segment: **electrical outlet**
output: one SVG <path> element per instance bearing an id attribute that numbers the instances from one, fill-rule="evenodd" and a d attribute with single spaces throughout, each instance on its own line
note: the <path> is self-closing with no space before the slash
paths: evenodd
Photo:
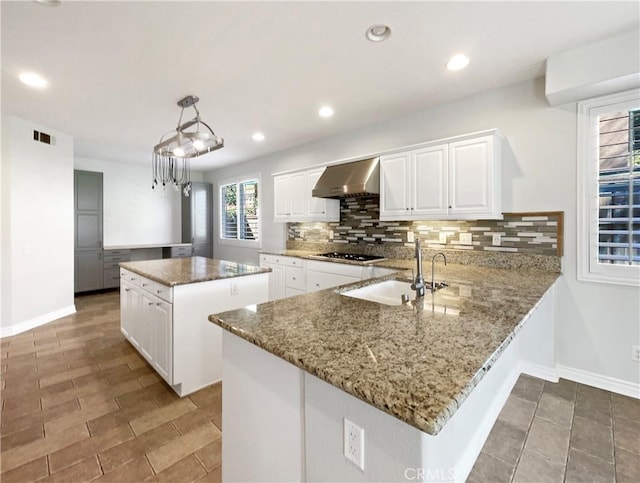
<path id="1" fill-rule="evenodd" d="M 344 419 L 344 456 L 363 471 L 364 471 L 364 430 L 352 422 L 345 418 Z"/>
<path id="2" fill-rule="evenodd" d="M 471 245 L 472 243 L 472 234 L 470 233 L 460 233 L 459 238 L 459 243 L 465 245 Z"/>
<path id="3" fill-rule="evenodd" d="M 492 237 L 492 245 L 495 246 L 501 246 L 501 235 L 499 234 L 493 234 Z"/>
<path id="4" fill-rule="evenodd" d="M 640 346 L 632 346 L 632 360 L 637 361 L 635 362 L 640 362 Z"/>
<path id="5" fill-rule="evenodd" d="M 407 233 L 407 242 L 410 243 L 414 243 L 415 241 L 415 236 L 414 232 L 410 231 L 408 232 Z"/>
<path id="6" fill-rule="evenodd" d="M 300 230 L 299 235 L 300 238 L 304 239 L 305 237 L 305 232 L 304 230 Z"/>
<path id="7" fill-rule="evenodd" d="M 447 233 L 445 232 L 440 232 L 439 235 L 439 243 L 442 244 L 446 244 L 447 242 Z"/>
<path id="8" fill-rule="evenodd" d="M 329 230 L 329 240 L 333 240 L 334 238 L 334 232 L 333 230 Z"/>
<path id="9" fill-rule="evenodd" d="M 236 281 L 231 281 L 230 286 L 230 294 L 233 296 L 238 295 L 238 285 Z"/>

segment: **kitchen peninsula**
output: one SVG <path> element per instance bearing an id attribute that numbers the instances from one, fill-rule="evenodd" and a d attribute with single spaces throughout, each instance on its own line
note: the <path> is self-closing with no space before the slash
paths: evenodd
<path id="1" fill-rule="evenodd" d="M 120 263 L 121 289 L 121 332 L 178 395 L 184 396 L 222 379 L 222 330 L 206 322 L 208 314 L 268 301 L 268 269 L 229 261 L 211 259 L 203 257 L 181 258 Z"/>
<path id="2" fill-rule="evenodd" d="M 406 272 L 335 289 L 330 289 L 210 316 L 210 320 L 226 330 L 223 335 L 225 389 L 223 393 L 223 481 L 277 480 L 282 481 L 464 481 L 517 377 L 523 372 L 554 379 L 554 284 L 560 273 L 529 270 L 508 270 L 450 263 L 444 270 L 449 287 L 424 297 L 423 303 L 391 306 L 340 295 L 346 290 L 390 279 L 406 278 Z M 347 460 L 344 454 L 348 444 L 343 438 L 343 426 L 347 419 L 364 430 L 362 467 Z M 408 261 L 398 261 L 396 268 L 409 269 Z M 392 268 L 393 260 L 384 264 Z"/>

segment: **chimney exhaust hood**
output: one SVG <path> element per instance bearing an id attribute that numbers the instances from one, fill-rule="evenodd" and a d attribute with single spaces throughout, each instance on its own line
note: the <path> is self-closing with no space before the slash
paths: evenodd
<path id="1" fill-rule="evenodd" d="M 380 191 L 379 157 L 371 158 L 347 163 L 328 166 L 322 174 L 312 191 L 312 196 L 322 198 L 339 198 L 363 196 L 378 196 Z"/>

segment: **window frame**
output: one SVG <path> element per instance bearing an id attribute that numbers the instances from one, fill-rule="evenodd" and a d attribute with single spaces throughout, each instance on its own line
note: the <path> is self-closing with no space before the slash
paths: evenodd
<path id="1" fill-rule="evenodd" d="M 640 88 L 581 101 L 577 105 L 577 248 L 577 279 L 580 281 L 621 285 L 640 286 L 640 265 L 631 265 L 604 264 L 598 262 L 599 196 L 599 172 L 598 117 L 602 114 L 619 110 L 629 110 L 640 106 Z"/>
<path id="2" fill-rule="evenodd" d="M 248 248 L 262 248 L 262 217 L 261 200 L 263 197 L 261 192 L 262 188 L 261 178 L 259 174 L 255 174 L 234 178 L 219 182 L 217 193 L 219 206 L 217 211 L 219 219 L 218 224 L 218 244 L 233 246 Z M 256 181 L 258 188 L 258 206 L 257 211 L 258 222 L 257 239 L 253 240 L 224 238 L 223 235 L 224 231 L 222 225 L 224 217 L 221 191 L 223 187 L 233 184 L 237 184 L 237 194 L 240 190 L 238 185 L 250 181 Z"/>

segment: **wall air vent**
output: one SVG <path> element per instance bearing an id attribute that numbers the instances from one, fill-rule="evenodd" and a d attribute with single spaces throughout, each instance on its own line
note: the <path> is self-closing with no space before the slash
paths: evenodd
<path id="1" fill-rule="evenodd" d="M 33 133 L 33 140 L 36 141 L 41 142 L 45 144 L 54 145 L 56 144 L 56 139 L 55 137 L 45 133 L 34 130 Z"/>

